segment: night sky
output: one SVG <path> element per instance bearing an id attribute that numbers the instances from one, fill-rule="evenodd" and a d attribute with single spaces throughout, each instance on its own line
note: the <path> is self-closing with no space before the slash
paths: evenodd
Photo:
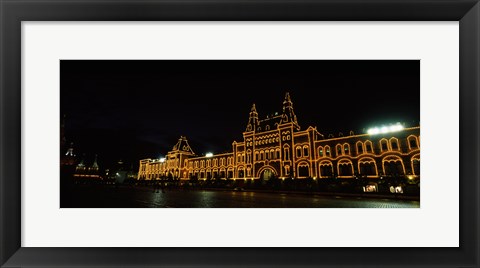
<path id="1" fill-rule="evenodd" d="M 60 64 L 60 80 L 61 114 L 66 116 L 65 132 L 68 143 L 73 141 L 76 155 L 86 154 L 87 162 L 97 153 L 100 168 L 107 168 L 120 159 L 137 166 L 140 159 L 164 156 L 175 144 L 181 135 L 186 136 L 194 152 L 200 155 L 206 152 L 220 153 L 230 151 L 234 140 L 241 141 L 251 107 L 255 102 L 260 119 L 276 112 L 281 113 L 283 100 L 286 92 L 290 92 L 298 122 L 303 129 L 314 125 L 326 138 L 329 134 L 348 133 L 351 129 L 356 133 L 365 133 L 367 128 L 383 124 L 402 122 L 408 126 L 419 125 L 420 115 L 420 61 L 386 61 L 258 60 L 253 61 L 247 60 L 150 60 L 146 61 L 120 60 L 62 60 Z"/>

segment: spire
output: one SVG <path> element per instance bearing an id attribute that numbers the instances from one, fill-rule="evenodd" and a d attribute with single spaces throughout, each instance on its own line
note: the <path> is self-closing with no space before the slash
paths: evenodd
<path id="1" fill-rule="evenodd" d="M 249 119 L 246 130 L 247 132 L 251 131 L 255 131 L 255 130 L 259 124 L 258 115 L 255 104 L 253 104 L 249 115 Z"/>
<path id="2" fill-rule="evenodd" d="M 86 165 L 84 163 L 85 155 L 84 153 L 81 159 L 81 160 L 77 166 L 78 167 L 83 167 Z"/>
<path id="3" fill-rule="evenodd" d="M 290 92 L 286 92 L 285 100 L 284 103 L 287 102 L 293 103 L 291 101 L 291 99 L 289 93 Z"/>
<path id="4" fill-rule="evenodd" d="M 73 141 L 72 143 L 71 141 L 70 146 L 68 150 L 65 155 L 68 156 L 73 156 L 71 157 L 75 156 L 73 152 Z"/>
<path id="5" fill-rule="evenodd" d="M 71 142 L 69 147 L 65 154 L 62 153 L 60 160 L 61 165 L 63 166 L 67 165 L 70 166 L 75 165 L 76 160 L 76 156 L 74 152 L 73 142 Z"/>
<path id="6" fill-rule="evenodd" d="M 82 156 L 81 161 L 77 164 L 76 168 L 76 172 L 84 172 L 86 168 L 85 165 L 84 161 L 85 157 L 85 154 L 83 154 L 83 158 Z"/>
<path id="7" fill-rule="evenodd" d="M 92 163 L 92 168 L 97 169 L 97 171 L 99 167 L 97 161 L 97 154 L 95 154 L 95 158 L 93 164 Z"/>
<path id="8" fill-rule="evenodd" d="M 297 129 L 301 129 L 300 128 L 298 124 L 296 116 L 293 109 L 293 104 L 290 97 L 289 92 L 287 92 L 285 96 L 285 98 L 283 102 L 283 111 L 281 124 L 289 123 L 293 123 L 296 127 Z"/>

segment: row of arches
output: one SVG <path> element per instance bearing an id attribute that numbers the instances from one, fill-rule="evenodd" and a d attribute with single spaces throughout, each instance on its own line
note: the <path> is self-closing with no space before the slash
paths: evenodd
<path id="1" fill-rule="evenodd" d="M 189 163 L 189 168 L 196 168 L 215 167 L 233 165 L 233 157 L 221 157 L 223 158 L 218 158 L 203 160 L 190 160 Z M 245 156 L 243 153 L 242 155 L 238 156 L 240 157 Z"/>
<path id="2" fill-rule="evenodd" d="M 357 168 L 358 175 L 371 176 L 379 176 L 381 172 L 385 176 L 406 175 L 407 169 L 403 160 L 397 156 L 391 155 L 384 157 L 381 161 L 381 170 L 377 165 L 377 161 L 369 157 L 365 157 L 358 160 L 356 168 Z M 336 168 L 336 174 L 340 177 L 350 177 L 355 174 L 354 163 L 349 159 L 343 159 L 338 161 L 336 166 L 329 160 L 324 160 L 319 163 L 319 177 L 332 177 Z M 412 175 L 419 176 L 420 174 L 420 157 L 419 154 L 412 156 L 410 163 L 406 163 L 410 165 L 409 170 L 411 170 Z"/>
<path id="3" fill-rule="evenodd" d="M 276 148 L 278 149 L 270 149 L 255 151 L 255 155 L 254 157 L 255 161 L 272 160 L 276 159 L 280 159 L 280 148 Z"/>
<path id="4" fill-rule="evenodd" d="M 407 169 L 403 160 L 399 156 L 392 155 L 384 157 L 379 164 L 375 159 L 368 157 L 364 157 L 358 160 L 355 165 L 350 159 L 341 159 L 334 165 L 333 161 L 325 160 L 318 163 L 318 169 L 317 174 L 319 178 L 324 178 L 336 176 L 340 177 L 352 177 L 355 175 L 371 177 L 377 177 L 382 175 L 389 176 L 401 176 L 406 175 Z M 242 166 L 235 170 L 233 167 L 227 169 L 213 170 L 198 170 L 189 172 L 199 178 L 232 178 L 261 177 L 264 169 L 272 169 L 273 174 L 277 175 L 279 173 L 270 166 L 265 166 L 260 169 L 254 175 L 250 168 L 246 169 Z M 295 172 L 295 177 L 304 178 L 313 176 L 310 163 L 306 161 L 298 162 Z M 420 176 L 420 154 L 412 156 L 410 163 L 407 162 L 409 173 L 411 169 L 411 175 Z M 291 166 L 285 165 L 282 173 L 286 176 L 291 176 Z"/>
<path id="5" fill-rule="evenodd" d="M 381 153 L 389 151 L 401 151 L 401 144 L 398 138 L 394 137 L 389 139 L 383 138 L 378 141 L 378 149 L 376 150 L 374 145 L 371 140 L 362 141 L 358 141 L 355 143 L 356 155 L 369 154 L 375 154 L 375 150 Z M 349 143 L 345 143 L 341 144 L 335 145 L 335 157 L 350 156 L 352 153 Z M 413 135 L 409 135 L 406 140 L 406 144 L 408 145 L 408 150 L 414 150 L 419 149 L 419 137 Z M 324 146 L 317 146 L 317 157 L 332 157 L 331 149 L 329 145 Z"/>

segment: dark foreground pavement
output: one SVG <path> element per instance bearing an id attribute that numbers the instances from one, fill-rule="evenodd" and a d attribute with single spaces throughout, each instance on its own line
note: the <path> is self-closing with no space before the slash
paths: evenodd
<path id="1" fill-rule="evenodd" d="M 144 187 L 124 187 L 89 185 L 83 185 L 61 190 L 61 208 L 68 208 L 420 208 L 420 201 L 359 197 L 333 196 L 277 193 L 246 192 L 199 190 L 174 190 L 170 189 L 165 191 Z"/>

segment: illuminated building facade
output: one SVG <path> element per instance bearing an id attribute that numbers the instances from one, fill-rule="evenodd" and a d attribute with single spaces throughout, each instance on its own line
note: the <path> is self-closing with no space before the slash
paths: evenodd
<path id="1" fill-rule="evenodd" d="M 234 141 L 232 145 L 232 151 L 228 153 L 200 156 L 195 155 L 188 143 L 186 137 L 182 136 L 172 150 L 163 159 L 141 159 L 138 175 L 138 180 L 156 180 L 164 178 L 169 178 L 185 180 L 190 179 L 206 180 L 211 179 L 241 179 L 248 180 L 278 178 L 311 178 L 315 179 L 330 178 L 348 179 L 353 178 L 363 178 L 404 177 L 420 179 L 420 126 L 406 127 L 398 124 L 393 126 L 372 129 L 366 134 L 355 135 L 352 131 L 347 135 L 342 135 L 325 137 L 311 126 L 302 131 L 297 121 L 290 96 L 287 92 L 283 104 L 282 113 L 260 120 L 254 103 L 251 109 L 247 125 L 243 135 L 243 141 Z"/>

